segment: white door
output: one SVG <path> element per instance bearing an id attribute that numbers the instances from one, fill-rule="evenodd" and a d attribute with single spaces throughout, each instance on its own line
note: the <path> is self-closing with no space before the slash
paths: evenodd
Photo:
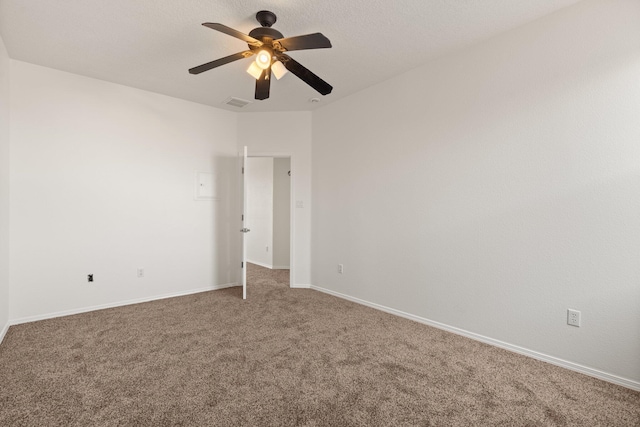
<path id="1" fill-rule="evenodd" d="M 242 239 L 241 243 L 242 247 L 242 258 L 241 262 L 242 272 L 241 271 L 242 277 L 243 299 L 246 299 L 247 289 L 246 283 L 247 259 L 247 242 L 246 233 L 250 231 L 245 225 L 247 224 L 248 189 L 246 176 L 248 164 L 247 159 L 247 146 L 244 146 L 242 156 L 241 184 L 242 192 L 242 226 L 241 230 L 242 235 Z"/>

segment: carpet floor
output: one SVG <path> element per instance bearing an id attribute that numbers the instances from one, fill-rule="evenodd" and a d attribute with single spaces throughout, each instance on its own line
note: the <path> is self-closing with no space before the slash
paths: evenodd
<path id="1" fill-rule="evenodd" d="M 494 347 L 311 290 L 287 288 L 288 271 L 275 271 L 248 265 L 248 300 L 243 301 L 238 287 L 11 326 L 0 348 L 0 426 L 13 426 L 373 426 L 640 426 L 640 393 Z"/>

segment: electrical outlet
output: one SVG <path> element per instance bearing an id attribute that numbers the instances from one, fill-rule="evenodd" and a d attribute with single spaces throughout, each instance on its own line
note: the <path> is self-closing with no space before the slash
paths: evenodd
<path id="1" fill-rule="evenodd" d="M 137 271 L 137 277 L 139 278 L 143 278 L 144 276 L 144 268 L 138 268 Z"/>
<path id="2" fill-rule="evenodd" d="M 92 282 L 94 281 L 93 274 L 88 274 L 87 279 L 88 282 Z"/>
<path id="3" fill-rule="evenodd" d="M 338 272 L 339 274 L 343 274 L 344 272 L 344 265 L 342 264 L 338 264 Z"/>
<path id="4" fill-rule="evenodd" d="M 576 310 L 571 309 L 567 309 L 567 324 L 573 326 L 580 327 L 581 317 L 581 312 Z"/>

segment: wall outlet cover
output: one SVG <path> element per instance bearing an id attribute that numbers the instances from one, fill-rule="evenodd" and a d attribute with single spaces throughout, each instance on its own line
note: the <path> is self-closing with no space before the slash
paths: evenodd
<path id="1" fill-rule="evenodd" d="M 567 324 L 573 326 L 580 327 L 581 319 L 581 312 L 577 310 L 569 309 L 567 311 Z"/>

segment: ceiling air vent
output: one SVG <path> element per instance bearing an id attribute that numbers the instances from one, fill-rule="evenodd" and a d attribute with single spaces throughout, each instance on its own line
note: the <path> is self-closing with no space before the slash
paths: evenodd
<path id="1" fill-rule="evenodd" d="M 222 103 L 239 108 L 242 108 L 253 102 L 246 100 L 242 99 L 233 97 L 229 97 Z"/>

